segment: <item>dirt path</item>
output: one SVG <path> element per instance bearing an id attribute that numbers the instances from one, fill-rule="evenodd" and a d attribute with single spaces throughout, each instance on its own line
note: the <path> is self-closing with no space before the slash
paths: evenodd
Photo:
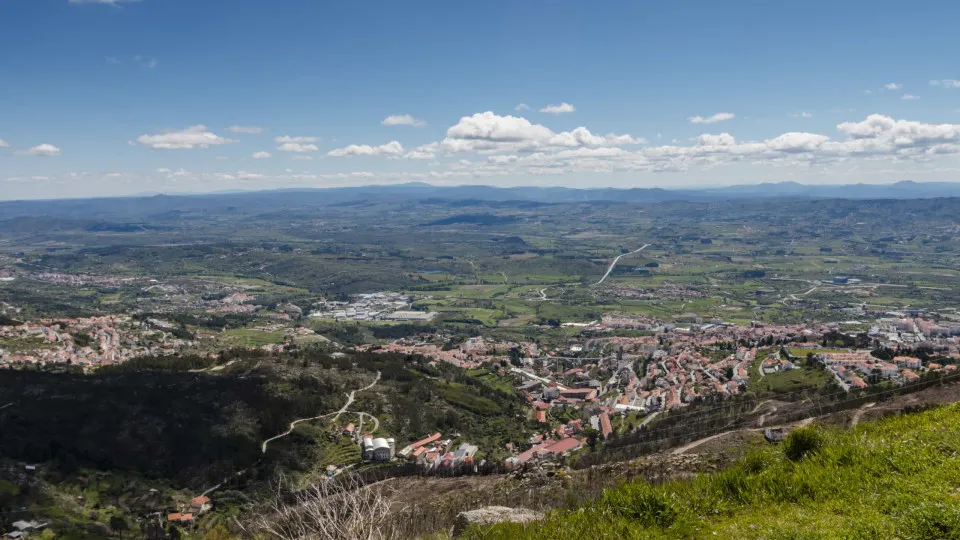
<path id="1" fill-rule="evenodd" d="M 855 412 L 851 421 L 850 428 L 853 428 L 857 425 L 866 409 L 868 409 L 876 405 L 876 403 L 872 402 L 871 403 L 867 403 L 862 406 Z"/>
<path id="2" fill-rule="evenodd" d="M 778 411 L 778 407 L 774 406 L 769 412 L 765 413 L 759 417 L 758 422 L 758 427 L 763 427 L 766 419 L 769 415 L 774 413 Z"/>
<path id="3" fill-rule="evenodd" d="M 347 396 L 347 401 L 340 410 L 330 413 L 313 417 L 298 419 L 291 422 L 287 431 L 283 433 L 263 441 L 261 448 L 262 453 L 266 453 L 268 445 L 272 441 L 277 440 L 290 434 L 299 423 L 334 416 L 334 420 L 338 419 L 341 414 L 345 413 L 354 400 L 356 392 L 365 391 L 375 386 L 381 377 L 381 373 L 377 372 L 375 379 L 372 383 L 360 389 L 351 391 Z"/>

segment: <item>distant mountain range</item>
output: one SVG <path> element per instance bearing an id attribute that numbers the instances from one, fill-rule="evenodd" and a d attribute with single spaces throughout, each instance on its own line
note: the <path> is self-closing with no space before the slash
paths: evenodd
<path id="1" fill-rule="evenodd" d="M 0 219 L 28 216 L 49 216 L 87 218 L 94 216 L 139 218 L 164 212 L 254 210 L 266 212 L 297 208 L 387 202 L 437 201 L 490 202 L 519 201 L 548 204 L 586 202 L 635 203 L 656 203 L 676 201 L 699 202 L 715 202 L 733 200 L 779 198 L 800 199 L 834 198 L 849 199 L 914 199 L 944 197 L 960 197 L 960 182 L 923 183 L 911 181 L 903 181 L 891 184 L 809 185 L 789 182 L 692 189 L 633 188 L 627 189 L 603 188 L 523 187 L 506 188 L 478 185 L 443 187 L 423 183 L 335 188 L 297 189 L 200 194 L 159 195 L 132 197 L 35 201 L 0 201 Z"/>

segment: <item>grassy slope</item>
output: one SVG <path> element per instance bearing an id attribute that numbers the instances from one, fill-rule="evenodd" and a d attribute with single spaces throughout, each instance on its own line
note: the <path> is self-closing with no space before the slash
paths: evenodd
<path id="1" fill-rule="evenodd" d="M 560 511 L 550 514 L 546 521 L 525 529 L 515 525 L 501 525 L 489 531 L 472 530 L 468 538 L 760 538 L 771 539 L 859 538 L 960 539 L 960 405 L 956 404 L 916 414 L 862 424 L 850 431 L 811 428 L 800 430 L 780 447 L 770 446 L 747 456 L 724 472 L 655 486 L 637 481 L 610 491 L 589 506 L 578 511 Z M 791 461 L 787 456 L 801 439 L 822 441 L 819 449 Z"/>

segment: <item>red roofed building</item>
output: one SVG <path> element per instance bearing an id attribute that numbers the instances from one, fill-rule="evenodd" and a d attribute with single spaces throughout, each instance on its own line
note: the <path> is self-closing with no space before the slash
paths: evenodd
<path id="1" fill-rule="evenodd" d="M 542 410 L 537 410 L 536 413 L 536 418 L 538 422 L 542 423 L 546 423 L 547 421 L 546 415 L 546 411 Z"/>
<path id="2" fill-rule="evenodd" d="M 560 396 L 568 400 L 582 400 L 584 401 L 593 399 L 597 397 L 597 390 L 589 388 L 577 388 L 575 389 L 568 389 L 560 392 Z"/>
<path id="3" fill-rule="evenodd" d="M 610 418 L 608 413 L 605 412 L 600 415 L 601 432 L 606 439 L 613 432 L 611 423 Z"/>

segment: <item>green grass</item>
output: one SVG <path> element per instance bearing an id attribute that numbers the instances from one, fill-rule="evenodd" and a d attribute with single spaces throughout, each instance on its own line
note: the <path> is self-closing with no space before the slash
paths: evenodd
<path id="1" fill-rule="evenodd" d="M 255 347 L 270 344 L 276 344 L 283 343 L 284 332 L 268 332 L 252 329 L 228 329 L 220 336 L 221 342 L 226 345 L 233 346 Z"/>
<path id="2" fill-rule="evenodd" d="M 801 367 L 788 371 L 768 374 L 761 378 L 752 379 L 749 383 L 750 390 L 764 392 L 785 393 L 808 388 L 818 388 L 827 383 L 829 376 L 825 370 Z"/>
<path id="3" fill-rule="evenodd" d="M 799 430 L 780 446 L 769 446 L 752 452 L 722 472 L 657 485 L 636 481 L 609 491 L 582 509 L 554 511 L 543 521 L 527 527 L 508 523 L 489 529 L 473 528 L 464 538 L 504 539 L 527 538 L 679 538 L 820 539 L 847 538 L 960 539 L 960 405 L 956 404 L 924 412 L 860 424 L 853 430 L 810 428 Z"/>

